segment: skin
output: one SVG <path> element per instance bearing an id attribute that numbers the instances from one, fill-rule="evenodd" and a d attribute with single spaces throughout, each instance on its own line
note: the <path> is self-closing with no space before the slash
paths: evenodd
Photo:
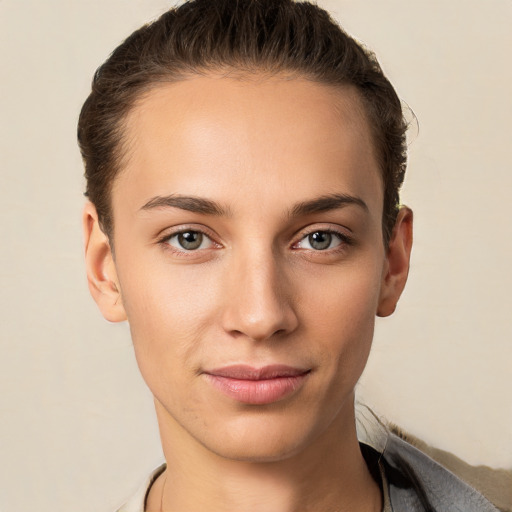
<path id="1" fill-rule="evenodd" d="M 296 78 L 253 76 L 239 79 L 210 75 L 156 87 L 131 110 L 125 128 L 130 147 L 126 166 L 115 180 L 112 194 L 115 258 L 90 203 L 83 209 L 89 287 L 104 316 L 111 321 L 129 320 L 138 366 L 154 396 L 163 449 L 169 466 L 150 491 L 146 510 L 193 511 L 328 511 L 333 510 L 372 511 L 381 509 L 381 495 L 361 456 L 355 431 L 354 388 L 366 364 L 372 340 L 375 316 L 392 314 L 407 279 L 412 238 L 412 211 L 401 209 L 388 249 L 384 247 L 382 233 L 383 186 L 366 117 L 358 93 L 350 87 L 340 89 Z M 248 405 L 220 393 L 206 378 L 204 371 L 239 363 L 257 367 L 276 363 L 311 370 L 301 386 L 292 394 L 272 404 Z M 178 231 L 204 232 L 202 245 L 191 251 L 181 247 Z M 175 198 L 185 196 L 213 201 L 218 211 L 190 211 L 191 202 L 177 204 Z M 327 209 L 320 209 L 318 199 L 335 194 L 351 200 Z M 310 233 L 325 234 L 332 232 L 327 250 L 312 245 Z M 303 206 L 316 200 L 317 212 Z"/>

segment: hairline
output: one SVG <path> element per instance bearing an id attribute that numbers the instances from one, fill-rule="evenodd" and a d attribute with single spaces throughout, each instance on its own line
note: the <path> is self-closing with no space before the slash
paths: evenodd
<path id="1" fill-rule="evenodd" d="M 242 66 L 231 64 L 214 65 L 185 68 L 155 76 L 139 87 L 133 88 L 131 101 L 123 116 L 119 120 L 116 127 L 119 132 L 119 136 L 115 149 L 116 155 L 115 170 L 106 190 L 108 201 L 108 217 L 110 221 L 108 232 L 104 230 L 113 248 L 115 230 L 113 204 L 112 200 L 114 191 L 119 175 L 127 169 L 130 157 L 130 150 L 134 144 L 133 138 L 129 137 L 129 127 L 130 119 L 137 109 L 152 92 L 170 85 L 185 82 L 199 78 L 230 79 L 242 82 L 262 82 L 274 79 L 279 79 L 287 81 L 299 80 L 316 84 L 334 92 L 343 90 L 355 92 L 355 97 L 359 100 L 353 103 L 367 129 L 374 159 L 377 166 L 383 192 L 382 219 L 382 226 L 383 242 L 387 244 L 385 229 L 386 225 L 385 212 L 385 181 L 377 143 L 378 134 L 372 125 L 366 99 L 358 86 L 348 81 L 338 81 L 323 79 L 313 74 L 296 69 L 269 65 L 265 67 L 264 63 Z M 335 103 L 336 112 L 340 113 L 339 104 Z"/>

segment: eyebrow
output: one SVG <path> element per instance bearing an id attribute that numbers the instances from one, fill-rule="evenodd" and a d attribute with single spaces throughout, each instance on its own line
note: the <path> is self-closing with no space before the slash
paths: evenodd
<path id="1" fill-rule="evenodd" d="M 358 197 L 346 194 L 330 194 L 328 195 L 324 195 L 314 199 L 298 203 L 290 210 L 290 216 L 301 216 L 324 212 L 341 208 L 350 205 L 357 205 L 367 212 L 369 211 L 367 204 L 362 199 Z"/>
<path id="2" fill-rule="evenodd" d="M 230 212 L 214 201 L 194 196 L 169 195 L 167 196 L 155 196 L 140 208 L 140 210 L 148 210 L 160 208 L 177 208 L 188 211 L 205 215 L 220 216 L 229 216 Z"/>
<path id="3" fill-rule="evenodd" d="M 230 216 L 231 212 L 216 202 L 211 200 L 195 196 L 184 196 L 171 194 L 167 196 L 156 196 L 152 198 L 139 209 L 142 210 L 150 210 L 160 208 L 177 208 L 188 211 L 205 215 L 220 216 Z M 368 206 L 361 198 L 346 194 L 329 194 L 310 200 L 297 203 L 289 210 L 289 217 L 296 217 L 319 213 L 342 208 L 349 205 L 357 205 L 369 212 Z"/>

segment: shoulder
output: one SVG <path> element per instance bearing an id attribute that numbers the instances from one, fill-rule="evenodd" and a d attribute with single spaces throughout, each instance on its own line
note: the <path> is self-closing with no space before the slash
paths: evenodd
<path id="1" fill-rule="evenodd" d="M 166 468 L 166 464 L 163 464 L 157 468 L 150 474 L 139 488 L 135 494 L 120 508 L 115 512 L 144 512 L 146 499 L 149 490 L 154 482 L 158 477 Z"/>
<path id="2" fill-rule="evenodd" d="M 392 432 L 388 432 L 386 443 L 381 455 L 381 459 L 388 482 L 390 499 L 394 512 L 431 512 L 499 512 L 497 508 L 477 490 L 457 475 L 439 463 L 418 447 Z M 458 467 L 466 469 L 471 467 L 447 452 L 437 451 L 459 462 Z M 510 508 L 502 508 L 503 512 Z"/>

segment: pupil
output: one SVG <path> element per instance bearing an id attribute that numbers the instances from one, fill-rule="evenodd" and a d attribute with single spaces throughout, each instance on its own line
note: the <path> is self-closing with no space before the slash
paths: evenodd
<path id="1" fill-rule="evenodd" d="M 309 242 L 311 246 L 315 249 L 319 250 L 323 250 L 327 249 L 330 245 L 332 240 L 332 235 L 327 232 L 316 232 L 309 235 Z"/>
<path id="2" fill-rule="evenodd" d="M 186 249 L 191 250 L 196 249 L 201 246 L 202 240 L 202 233 L 191 231 L 187 232 L 183 232 L 178 235 L 178 240 L 181 246 Z"/>

